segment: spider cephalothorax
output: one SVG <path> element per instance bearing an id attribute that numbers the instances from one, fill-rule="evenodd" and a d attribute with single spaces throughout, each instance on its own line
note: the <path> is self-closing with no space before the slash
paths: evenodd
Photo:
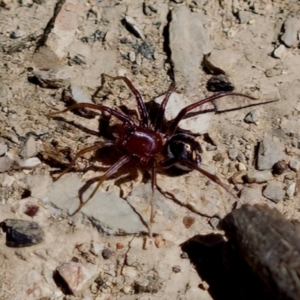
<path id="1" fill-rule="evenodd" d="M 113 133 L 114 138 L 106 141 L 97 143 L 78 152 L 70 164 L 59 176 L 56 180 L 69 171 L 79 157 L 88 152 L 94 151 L 106 147 L 113 147 L 122 153 L 121 158 L 111 166 L 103 175 L 87 200 L 83 202 L 80 194 L 79 196 L 81 203 L 74 214 L 78 212 L 94 195 L 104 181 L 113 175 L 124 165 L 133 160 L 138 167 L 151 171 L 152 187 L 152 192 L 157 187 L 156 178 L 156 174 L 157 170 L 163 170 L 174 166 L 182 169 L 186 171 L 197 170 L 222 187 L 232 194 L 228 187 L 215 175 L 209 173 L 200 167 L 201 159 L 201 147 L 191 134 L 178 132 L 178 126 L 180 121 L 185 117 L 187 113 L 200 106 L 213 100 L 227 96 L 240 96 L 255 99 L 251 97 L 243 94 L 230 92 L 222 92 L 196 102 L 182 109 L 174 119 L 165 126 L 164 121 L 165 108 L 171 94 L 175 87 L 174 83 L 171 84 L 167 92 L 163 101 L 159 106 L 155 121 L 151 123 L 149 117 L 146 107 L 141 95 L 134 87 L 130 80 L 125 77 L 112 77 L 105 75 L 114 80 L 123 80 L 127 85 L 135 96 L 139 113 L 136 121 L 122 112 L 100 104 L 80 103 L 71 106 L 62 111 L 51 113 L 50 117 L 67 111 L 75 109 L 87 108 L 104 112 L 116 118 L 121 121 L 121 125 L 116 126 Z M 152 196 L 151 207 L 151 221 L 153 218 L 153 198 Z"/>

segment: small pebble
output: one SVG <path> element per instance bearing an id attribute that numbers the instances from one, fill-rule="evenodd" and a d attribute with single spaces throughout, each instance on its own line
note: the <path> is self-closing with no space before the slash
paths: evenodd
<path id="1" fill-rule="evenodd" d="M 181 267 L 177 265 L 176 265 L 172 267 L 173 272 L 175 273 L 179 273 L 181 271 Z"/>
<path id="2" fill-rule="evenodd" d="M 220 221 L 220 219 L 216 217 L 212 217 L 209 221 L 209 223 L 212 227 L 213 229 L 217 229 Z"/>
<path id="3" fill-rule="evenodd" d="M 126 24 L 131 30 L 135 35 L 143 40 L 145 39 L 143 32 L 140 30 L 135 21 L 132 17 L 128 16 L 127 15 L 124 19 L 124 21 Z"/>
<path id="4" fill-rule="evenodd" d="M 289 166 L 293 171 L 297 172 L 300 168 L 300 161 L 294 158 L 292 158 L 289 163 Z"/>
<path id="5" fill-rule="evenodd" d="M 233 85 L 225 75 L 221 74 L 221 75 L 212 76 L 208 81 L 206 87 L 208 91 L 215 92 L 228 91 L 232 91 L 234 90 L 234 86 Z"/>
<path id="6" fill-rule="evenodd" d="M 112 250 L 108 249 L 110 248 L 105 248 L 102 252 L 102 257 L 105 259 L 109 259 L 113 254 Z"/>
<path id="7" fill-rule="evenodd" d="M 122 287 L 124 288 L 122 289 L 124 294 L 128 294 L 127 295 L 132 293 L 132 287 L 130 286 L 124 286 L 126 287 Z"/>
<path id="8" fill-rule="evenodd" d="M 278 161 L 278 162 L 274 164 L 272 170 L 274 175 L 280 175 L 287 171 L 288 167 L 288 165 L 283 161 Z"/>
<path id="9" fill-rule="evenodd" d="M 37 154 L 36 143 L 35 138 L 31 135 L 27 140 L 20 154 L 24 159 L 26 159 L 35 156 Z"/>
<path id="10" fill-rule="evenodd" d="M 187 253 L 185 252 L 183 252 L 180 254 L 180 258 L 183 259 L 188 259 L 189 257 Z"/>
<path id="11" fill-rule="evenodd" d="M 281 37 L 281 39 L 287 47 L 297 47 L 299 43 L 299 40 L 298 33 L 300 30 L 300 19 L 296 17 L 291 17 L 287 19 L 284 24 L 284 33 Z"/>
<path id="12" fill-rule="evenodd" d="M 228 153 L 231 160 L 232 159 L 236 159 L 237 158 L 239 153 L 237 149 L 230 149 Z"/>
<path id="13" fill-rule="evenodd" d="M 261 183 L 269 181 L 273 179 L 273 177 L 272 172 L 268 170 L 260 171 L 255 170 L 250 172 L 246 175 L 247 181 L 249 183 Z"/>
<path id="14" fill-rule="evenodd" d="M 129 278 L 136 278 L 138 275 L 136 268 L 129 266 L 124 266 L 122 270 L 122 275 Z"/>
<path id="15" fill-rule="evenodd" d="M 245 116 L 244 121 L 247 123 L 253 123 L 257 125 L 260 123 L 258 123 L 260 115 L 260 114 L 258 110 L 254 110 L 250 112 Z"/>
<path id="16" fill-rule="evenodd" d="M 5 156 L 1 157 L 0 158 L 0 173 L 3 172 L 5 172 L 9 170 L 13 163 L 13 162 L 9 157 Z"/>
<path id="17" fill-rule="evenodd" d="M 90 250 L 93 254 L 97 256 L 99 255 L 102 250 L 103 252 L 104 247 L 103 244 L 93 241 L 91 245 L 91 250 Z"/>
<path id="18" fill-rule="evenodd" d="M 185 227 L 185 228 L 189 228 L 194 224 L 195 220 L 195 218 L 191 216 L 184 216 L 183 219 L 183 223 Z"/>
<path id="19" fill-rule="evenodd" d="M 286 50 L 285 46 L 281 44 L 282 45 L 280 45 L 276 48 L 275 48 L 273 52 L 273 56 L 276 58 L 280 58 L 278 59 L 282 58 L 286 51 Z"/>
<path id="20" fill-rule="evenodd" d="M 128 57 L 131 63 L 132 61 L 132 63 L 135 62 L 136 58 L 136 56 L 135 52 L 131 51 L 130 51 L 128 55 Z"/>
<path id="21" fill-rule="evenodd" d="M 240 162 L 238 165 L 238 170 L 241 171 L 246 171 L 247 169 L 247 168 L 244 163 Z"/>
<path id="22" fill-rule="evenodd" d="M 289 198 L 292 198 L 294 196 L 296 188 L 296 183 L 293 183 L 287 188 L 286 193 Z"/>
<path id="23" fill-rule="evenodd" d="M 268 183 L 266 187 L 263 192 L 263 196 L 267 198 L 276 203 L 282 200 L 284 196 L 285 193 L 281 185 L 273 182 L 274 183 Z"/>
<path id="24" fill-rule="evenodd" d="M 31 221 L 22 220 L 16 219 L 8 219 L 0 223 L 0 225 L 6 234 L 6 245 L 9 247 L 25 247 L 34 245 L 39 243 L 43 241 L 44 233 L 38 223 Z"/>
<path id="25" fill-rule="evenodd" d="M 124 244 L 122 243 L 116 243 L 116 249 L 123 249 L 124 248 Z"/>
<path id="26" fill-rule="evenodd" d="M 8 149 L 6 144 L 4 144 L 0 143 L 0 156 L 4 155 L 7 151 Z"/>
<path id="27" fill-rule="evenodd" d="M 24 160 L 18 161 L 19 166 L 22 168 L 33 168 L 37 166 L 42 163 L 41 162 L 40 159 L 36 157 L 32 157 Z"/>

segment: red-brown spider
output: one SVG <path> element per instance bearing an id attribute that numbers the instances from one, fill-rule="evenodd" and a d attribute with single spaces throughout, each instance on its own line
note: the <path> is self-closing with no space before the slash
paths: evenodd
<path id="1" fill-rule="evenodd" d="M 186 133 L 178 132 L 178 125 L 188 112 L 208 102 L 227 96 L 241 96 L 252 99 L 254 98 L 241 93 L 225 92 L 221 92 L 187 106 L 181 110 L 178 114 L 169 124 L 165 130 L 163 130 L 165 108 L 171 94 L 174 90 L 175 84 L 171 84 L 163 100 L 158 109 L 155 122 L 151 123 L 149 117 L 145 104 L 140 93 L 135 88 L 129 79 L 121 76 L 117 77 L 113 77 L 105 75 L 114 80 L 123 80 L 135 96 L 139 113 L 137 122 L 122 112 L 100 104 L 80 103 L 71 106 L 62 111 L 55 112 L 48 115 L 52 116 L 75 109 L 86 108 L 97 110 L 108 113 L 122 122 L 122 126 L 115 127 L 113 134 L 117 135 L 116 139 L 103 142 L 99 142 L 78 152 L 67 168 L 56 178 L 56 180 L 69 171 L 79 157 L 88 152 L 95 151 L 101 148 L 108 147 L 115 147 L 124 154 L 118 161 L 111 165 L 100 179 L 93 191 L 84 202 L 81 193 L 79 196 L 81 204 L 73 214 L 76 214 L 95 194 L 103 182 L 112 176 L 124 165 L 132 161 L 138 166 L 151 172 L 152 192 L 150 222 L 153 222 L 154 212 L 153 213 L 154 199 L 153 194 L 156 187 L 163 193 L 156 183 L 156 171 L 167 169 L 173 166 L 184 168 L 188 171 L 197 170 L 208 178 L 221 186 L 235 197 L 227 186 L 215 175 L 213 175 L 200 167 L 201 159 L 200 153 L 201 149 L 199 143 L 195 141 L 193 136 Z"/>

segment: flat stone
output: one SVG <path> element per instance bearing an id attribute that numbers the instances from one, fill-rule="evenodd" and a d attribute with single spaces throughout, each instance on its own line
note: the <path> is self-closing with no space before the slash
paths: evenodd
<path id="1" fill-rule="evenodd" d="M 20 220 L 16 219 L 8 219 L 0 223 L 0 225 L 6 233 L 6 245 L 10 247 L 25 247 L 34 245 L 39 243 L 43 241 L 44 233 L 39 224 L 33 221 Z"/>
<path id="2" fill-rule="evenodd" d="M 238 157 L 239 151 L 236 149 L 230 149 L 228 152 L 228 154 L 231 160 L 232 159 L 236 159 Z"/>
<path id="3" fill-rule="evenodd" d="M 35 138 L 31 135 L 27 140 L 20 154 L 23 158 L 29 158 L 35 156 L 37 154 L 36 143 Z"/>
<path id="4" fill-rule="evenodd" d="M 57 268 L 57 271 L 66 283 L 73 294 L 78 297 L 82 295 L 83 291 L 92 284 L 93 281 L 97 278 L 98 274 L 96 266 L 91 264 L 86 266 L 80 263 L 76 262 L 71 262 L 67 263 L 64 263 Z"/>
<path id="5" fill-rule="evenodd" d="M 259 170 L 270 170 L 276 162 L 283 160 L 285 156 L 284 149 L 284 145 L 283 145 L 274 137 L 266 136 L 259 144 L 258 156 L 258 160 L 257 165 Z"/>
<path id="6" fill-rule="evenodd" d="M 80 212 L 87 216 L 96 227 L 101 231 L 111 234 L 131 234 L 143 232 L 147 232 L 148 230 L 142 222 L 139 217 L 127 202 L 119 196 L 119 192 L 115 191 L 109 192 L 105 192 L 99 189 L 91 200 L 82 208 Z M 80 202 L 78 196 L 79 189 L 84 185 L 77 174 L 72 173 L 68 173 L 54 183 L 50 186 L 47 199 L 58 208 L 66 211 L 71 215 L 78 207 Z M 88 188 L 83 195 L 85 200 L 93 191 L 94 185 Z"/>
<path id="7" fill-rule="evenodd" d="M 47 175 L 28 175 L 25 177 L 25 181 L 31 193 L 31 196 L 38 199 L 42 199 L 46 196 L 48 192 L 48 188 L 52 181 L 50 176 L 46 174 Z"/>
<path id="8" fill-rule="evenodd" d="M 295 182 L 290 185 L 289 186 L 286 191 L 287 196 L 290 198 L 292 198 L 295 194 L 296 188 L 296 184 Z"/>
<path id="9" fill-rule="evenodd" d="M 63 4 L 54 21 L 53 27 L 50 33 L 47 38 L 46 42 L 46 46 L 50 48 L 57 56 L 58 58 L 62 59 L 68 54 L 68 50 L 73 41 L 75 37 L 78 26 L 79 18 L 85 13 L 84 5 L 76 1 L 68 0 L 63 3 Z"/>
<path id="10" fill-rule="evenodd" d="M 203 111 L 214 108 L 212 104 L 206 103 L 198 108 L 193 110 L 193 116 L 187 118 L 182 120 L 179 124 L 179 126 L 181 129 L 190 131 L 196 134 L 203 134 L 208 132 L 214 112 L 210 112 L 201 114 L 201 111 Z M 191 102 L 191 99 L 181 94 L 174 92 L 170 97 L 168 103 L 166 107 L 165 116 L 166 120 L 169 121 L 173 119 L 177 116 L 181 109 L 192 103 Z M 165 96 L 165 95 L 159 97 L 154 100 L 156 103 L 161 104 Z"/>
<path id="11" fill-rule="evenodd" d="M 188 93 L 199 87 L 199 78 L 201 70 L 200 66 L 202 62 L 204 54 L 208 54 L 212 51 L 212 47 L 205 29 L 203 26 L 204 20 L 202 13 L 192 13 L 188 7 L 184 6 L 174 7 L 172 14 L 172 19 L 169 30 L 170 41 L 171 57 L 174 67 L 175 80 L 177 84 L 184 88 Z"/>
<path id="12" fill-rule="evenodd" d="M 273 179 L 273 177 L 272 172 L 268 170 L 260 171 L 255 170 L 250 172 L 246 175 L 247 181 L 249 183 L 261 183 L 269 181 Z"/>
<path id="13" fill-rule="evenodd" d="M 59 88 L 67 86 L 70 84 L 75 76 L 74 72 L 72 67 L 68 66 L 56 66 L 56 67 L 46 70 L 41 70 L 37 69 L 33 72 L 35 77 L 38 81 L 41 86 L 45 88 Z"/>
<path id="14" fill-rule="evenodd" d="M 280 45 L 274 49 L 273 54 L 273 55 L 275 58 L 279 58 L 279 59 L 283 57 L 286 52 L 286 50 L 285 46 L 281 44 L 282 45 Z"/>
<path id="15" fill-rule="evenodd" d="M 300 19 L 295 17 L 291 17 L 287 19 L 284 24 L 284 33 L 281 37 L 281 39 L 287 47 L 297 47 L 299 43 L 298 33 L 300 30 Z"/>
<path id="16" fill-rule="evenodd" d="M 289 166 L 293 171 L 298 172 L 300 168 L 300 161 L 294 158 L 292 158 L 289 163 Z"/>
<path id="17" fill-rule="evenodd" d="M 0 157 L 0 173 L 3 172 L 4 172 L 8 171 L 11 167 L 13 163 L 13 159 L 12 161 L 8 156 L 2 156 L 4 157 Z"/>
<path id="18" fill-rule="evenodd" d="M 6 144 L 4 144 L 0 143 L 0 156 L 4 155 L 7 151 L 8 149 Z"/>
<path id="19" fill-rule="evenodd" d="M 252 204 L 261 202 L 262 196 L 262 191 L 260 186 L 255 186 L 253 187 L 243 187 L 240 193 L 240 201 L 237 202 L 238 207 L 240 207 L 244 204 Z"/>
<path id="20" fill-rule="evenodd" d="M 259 122 L 260 112 L 258 110 L 254 110 L 250 112 L 245 116 L 244 121 L 247 123 L 253 123 L 257 125 L 259 124 Z"/>
<path id="21" fill-rule="evenodd" d="M 73 85 L 70 86 L 70 90 L 73 98 L 77 103 L 94 103 L 91 99 L 91 97 L 85 93 L 82 89 L 77 86 L 73 84 Z"/>
<path id="22" fill-rule="evenodd" d="M 263 192 L 264 197 L 265 197 L 276 203 L 282 200 L 284 196 L 285 192 L 280 184 L 276 182 L 269 182 Z"/>
<path id="23" fill-rule="evenodd" d="M 22 168 L 29 169 L 34 168 L 41 164 L 41 162 L 39 158 L 35 157 L 33 157 L 23 160 L 18 160 L 18 165 Z"/>

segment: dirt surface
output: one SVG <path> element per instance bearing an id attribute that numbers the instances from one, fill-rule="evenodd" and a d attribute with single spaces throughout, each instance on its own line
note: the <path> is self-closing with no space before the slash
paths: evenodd
<path id="1" fill-rule="evenodd" d="M 299 184 L 297 175 L 300 168 L 300 127 L 299 42 L 300 22 L 298 18 L 300 6 L 296 1 L 155 1 L 107 1 L 18 1 L 2 0 L 0 4 L 0 43 L 1 47 L 0 86 L 0 221 L 11 219 L 32 220 L 40 224 L 45 234 L 43 243 L 30 247 L 10 248 L 5 245 L 5 233 L 1 234 L 0 244 L 1 270 L 0 299 L 214 299 L 209 284 L 201 279 L 188 259 L 182 258 L 180 245 L 197 234 L 217 233 L 216 223 L 232 210 L 236 200 L 221 187 L 196 171 L 181 175 L 159 173 L 156 180 L 162 189 L 175 195 L 174 201 L 156 193 L 156 212 L 152 239 L 147 238 L 151 191 L 148 178 L 131 165 L 122 168 L 117 176 L 104 182 L 100 190 L 82 212 L 70 217 L 69 213 L 78 208 L 78 191 L 86 181 L 103 174 L 103 166 L 115 159 L 111 152 L 104 152 L 107 162 L 90 152 L 79 158 L 73 169 L 56 182 L 52 179 L 67 167 L 78 151 L 104 139 L 99 132 L 100 112 L 93 113 L 87 110 L 62 114 L 53 118 L 47 117 L 48 113 L 61 110 L 73 103 L 72 96 L 78 102 L 91 101 L 115 108 L 121 106 L 132 114 L 136 108 L 136 100 L 122 81 L 102 80 L 101 74 L 128 77 L 143 96 L 144 101 L 151 104 L 155 98 L 164 94 L 175 79 L 177 93 L 188 99 L 187 105 L 211 95 L 206 86 L 216 69 L 201 65 L 205 54 L 208 61 L 221 70 L 237 92 L 253 96 L 260 100 L 252 100 L 241 97 L 225 97 L 215 102 L 218 113 L 209 115 L 201 124 L 201 115 L 192 116 L 198 121 L 187 123 L 185 129 L 193 132 L 195 140 L 202 144 L 202 167 L 219 178 L 239 195 L 238 206 L 244 203 L 265 202 L 276 207 L 286 218 L 300 220 L 298 192 Z M 228 111 L 235 108 L 271 101 L 275 102 Z M 100 122 L 100 132 L 108 125 Z M 37 207 L 37 213 L 32 215 L 32 207 Z"/>

